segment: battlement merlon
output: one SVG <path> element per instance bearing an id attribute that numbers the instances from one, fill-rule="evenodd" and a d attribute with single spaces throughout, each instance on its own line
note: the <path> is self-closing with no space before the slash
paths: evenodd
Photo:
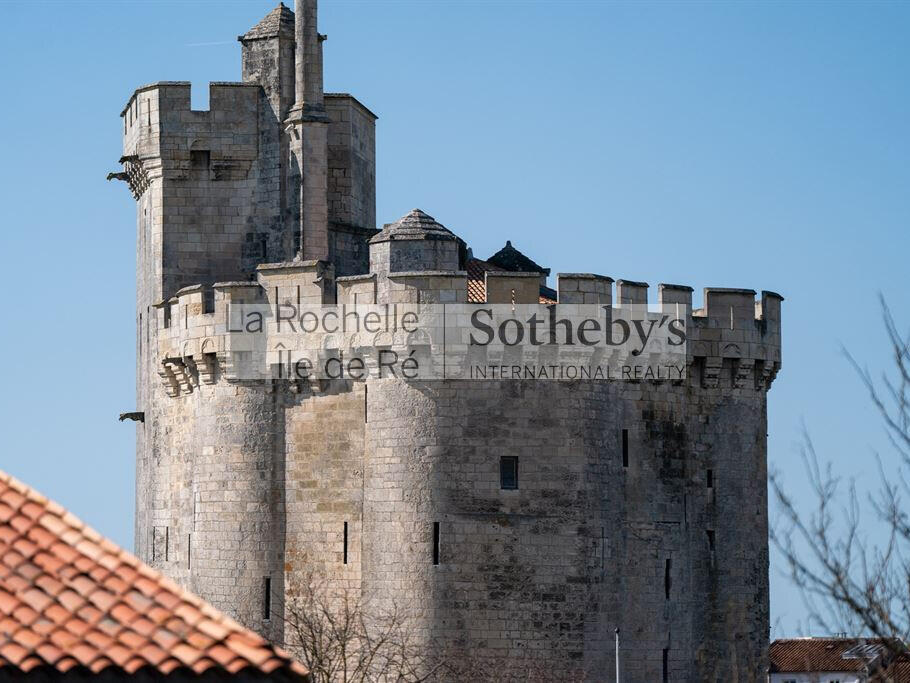
<path id="1" fill-rule="evenodd" d="M 137 128 L 158 126 L 162 124 L 170 124 L 169 130 L 178 129 L 181 125 L 196 126 L 204 123 L 229 125 L 241 121 L 251 121 L 255 124 L 258 107 L 257 99 L 260 88 L 258 84 L 239 82 L 209 82 L 209 108 L 205 110 L 193 110 L 191 106 L 191 83 L 186 81 L 160 81 L 141 86 L 134 91 L 120 115 L 124 120 L 125 134 Z"/>
<path id="2" fill-rule="evenodd" d="M 671 315 L 685 317 L 689 360 L 718 370 L 726 363 L 735 366 L 734 373 L 744 376 L 754 371 L 764 379 L 759 382 L 769 387 L 781 366 L 781 295 L 771 291 L 762 291 L 760 299 L 756 300 L 756 290 L 708 287 L 704 289 L 704 307 L 693 309 L 692 296 L 693 288 L 685 285 L 659 284 L 657 308 Z M 609 277 L 587 273 L 559 273 L 557 277 L 559 302 L 612 305 L 612 281 Z M 616 280 L 616 301 L 618 305 L 648 305 L 648 283 L 625 280 Z"/>
<path id="3" fill-rule="evenodd" d="M 139 87 L 131 97 L 120 116 L 124 119 L 122 161 L 128 174 L 140 172 L 147 176 L 145 185 L 158 178 L 186 179 L 193 168 L 193 152 L 206 154 L 205 160 L 211 179 L 216 180 L 246 177 L 250 167 L 259 154 L 258 85 L 228 82 L 213 82 L 209 84 L 209 110 L 195 110 L 191 109 L 191 84 L 187 82 L 159 82 Z"/>
<path id="4" fill-rule="evenodd" d="M 333 265 L 322 260 L 262 264 L 257 268 L 258 281 L 216 283 L 211 289 L 198 285 L 182 288 L 169 300 L 158 305 L 158 346 L 161 374 L 173 396 L 192 390 L 193 382 L 210 381 L 219 363 L 230 377 L 231 351 L 245 351 L 243 336 L 229 334 L 228 310 L 231 304 L 308 305 L 331 304 L 467 304 L 467 272 L 455 270 L 423 270 L 365 274 L 334 279 Z M 735 388 L 768 389 L 781 366 L 780 319 L 782 296 L 766 290 L 756 302 L 754 289 L 705 288 L 705 307 L 692 309 L 692 287 L 662 283 L 658 288 L 657 310 L 686 320 L 687 364 L 703 386 L 717 386 L 722 377 L 729 377 Z M 559 273 L 559 303 L 612 306 L 614 281 L 610 277 L 580 273 Z M 487 304 L 535 304 L 539 281 L 536 273 L 490 272 L 486 278 Z M 616 282 L 618 305 L 647 305 L 647 283 L 621 280 Z"/>

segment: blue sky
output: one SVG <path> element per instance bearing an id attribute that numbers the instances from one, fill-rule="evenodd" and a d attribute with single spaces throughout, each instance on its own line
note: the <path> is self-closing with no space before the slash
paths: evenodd
<path id="1" fill-rule="evenodd" d="M 769 395 L 769 464 L 781 471 L 799 500 L 809 500 L 796 450 L 803 420 L 821 452 L 846 477 L 857 477 L 861 487 L 875 485 L 874 450 L 888 451 L 880 424 L 839 350 L 843 345 L 875 370 L 884 367 L 886 349 L 875 296 L 886 295 L 903 329 L 910 321 L 906 284 L 910 206 L 910 88 L 910 3 L 359 2 L 322 0 L 319 29 L 330 36 L 325 46 L 326 90 L 352 92 L 378 114 L 378 221 L 386 223 L 419 206 L 467 240 L 479 257 L 488 256 L 509 240 L 555 272 L 593 272 L 651 282 L 686 283 L 695 287 L 724 286 L 774 290 L 783 293 L 784 367 Z M 275 5 L 271 2 L 0 3 L 5 96 L 0 112 L 3 158 L 0 168 L 0 251 L 6 262 L 7 309 L 0 327 L 4 390 L 0 394 L 0 467 L 32 484 L 126 547 L 132 547 L 134 426 L 116 422 L 118 412 L 134 409 L 134 203 L 122 184 L 104 182 L 121 154 L 119 113 L 135 86 L 158 80 L 191 80 L 195 107 L 206 107 L 206 82 L 240 79 L 240 50 L 236 39 Z M 772 556 L 772 636 L 800 634 L 805 611 Z"/>

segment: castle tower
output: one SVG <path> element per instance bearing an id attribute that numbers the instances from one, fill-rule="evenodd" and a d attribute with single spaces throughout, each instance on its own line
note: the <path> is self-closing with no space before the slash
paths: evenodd
<path id="1" fill-rule="evenodd" d="M 263 634 L 282 642 L 285 610 L 311 571 L 322 573 L 331 587 L 358 592 L 374 605 L 403 607 L 420 647 L 519 676 L 529 661 L 559 680 L 612 680 L 614 628 L 622 628 L 624 681 L 726 680 L 763 672 L 768 642 L 768 560 L 766 464 L 767 396 L 781 360 L 781 296 L 744 289 L 705 288 L 703 308 L 693 309 L 692 287 L 660 284 L 655 298 L 658 309 L 686 319 L 686 377 L 653 381 L 374 378 L 307 381 L 243 377 L 236 370 L 244 351 L 234 347 L 229 310 L 239 304 L 537 304 L 646 304 L 648 284 L 587 273 L 561 273 L 555 291 L 546 287 L 547 270 L 508 245 L 485 262 L 472 258 L 459 236 L 419 209 L 375 229 L 374 115 L 352 96 L 322 92 L 322 41 L 316 28 L 316 0 L 298 0 L 294 14 L 281 4 L 241 38 L 243 83 L 211 83 L 209 111 L 190 110 L 189 83 L 163 82 L 138 88 L 123 111 L 124 170 L 111 176 L 127 181 L 137 201 L 137 407 L 146 417 L 137 427 L 136 551 L 142 559 Z"/>

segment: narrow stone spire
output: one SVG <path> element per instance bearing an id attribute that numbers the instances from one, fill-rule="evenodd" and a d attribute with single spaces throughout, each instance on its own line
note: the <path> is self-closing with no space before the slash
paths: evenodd
<path id="1" fill-rule="evenodd" d="M 328 211 L 328 119 L 324 104 L 322 66 L 322 39 L 317 30 L 317 0 L 295 0 L 295 102 L 289 114 L 290 151 L 297 167 L 291 171 L 291 186 L 299 182 L 299 196 L 300 258 L 307 260 L 329 260 Z"/>
<path id="2" fill-rule="evenodd" d="M 296 78 L 296 103 L 298 107 L 311 111 L 324 111 L 322 60 L 322 38 L 317 29 L 317 0 L 295 0 Z"/>

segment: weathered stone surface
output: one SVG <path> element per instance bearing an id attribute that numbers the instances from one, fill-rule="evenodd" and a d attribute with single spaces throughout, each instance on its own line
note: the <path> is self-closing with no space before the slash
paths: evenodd
<path id="1" fill-rule="evenodd" d="M 210 111 L 190 111 L 188 83 L 160 83 L 138 89 L 124 109 L 124 162 L 137 202 L 137 409 L 146 414 L 138 425 L 136 551 L 145 560 L 265 635 L 282 641 L 285 590 L 313 567 L 325 571 L 331 583 L 407 609 L 425 646 L 460 648 L 473 658 L 504 662 L 538 658 L 595 681 L 612 680 L 613 629 L 622 628 L 624 681 L 661 681 L 666 650 L 668 680 L 731 680 L 732 672 L 763 673 L 769 627 L 766 474 L 766 393 L 780 366 L 780 297 L 771 292 L 707 289 L 704 309 L 688 313 L 689 375 L 685 381 L 327 381 L 312 383 L 230 381 L 229 357 L 217 327 L 228 304 L 293 300 L 310 303 L 466 302 L 465 244 L 424 212 L 413 212 L 376 235 L 373 114 L 349 95 L 325 95 L 327 155 L 295 153 L 286 122 L 295 103 L 294 36 L 285 7 L 242 37 L 244 84 L 213 84 Z M 329 240 L 327 260 L 294 260 L 300 248 L 300 188 L 310 164 L 320 164 L 318 191 L 325 193 Z M 558 275 L 559 303 L 647 302 L 647 284 L 609 278 L 579 273 Z M 547 271 L 508 246 L 501 254 L 521 272 L 488 272 L 485 290 L 489 303 L 534 303 Z M 691 287 L 661 284 L 659 306 L 668 312 L 691 309 Z M 499 457 L 519 457 L 519 488 L 505 491 L 499 487 Z M 433 564 L 433 527 L 439 523 L 440 564 Z M 266 577 L 271 590 L 270 615 L 265 613 Z"/>

